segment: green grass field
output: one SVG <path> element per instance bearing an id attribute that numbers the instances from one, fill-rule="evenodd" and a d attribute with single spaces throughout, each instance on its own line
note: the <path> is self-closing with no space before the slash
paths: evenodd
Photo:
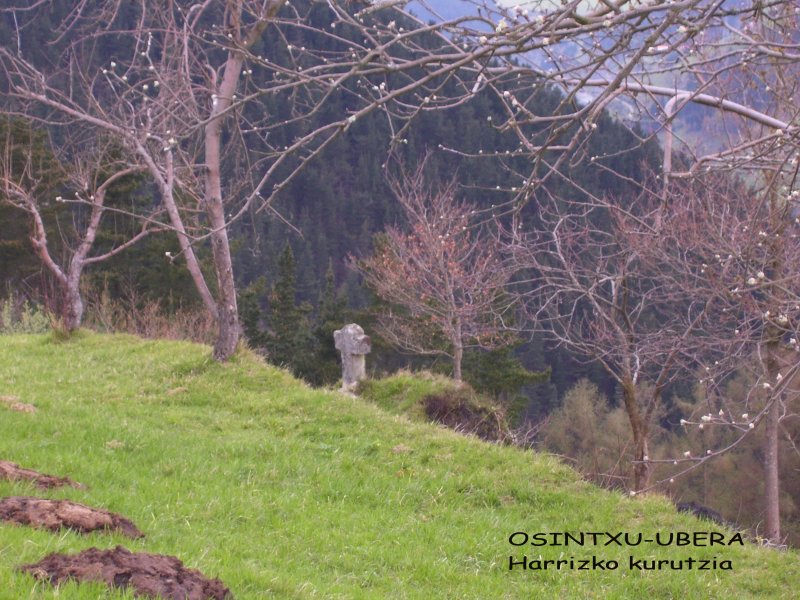
<path id="1" fill-rule="evenodd" d="M 226 365 L 212 363 L 207 346 L 84 333 L 61 344 L 48 336 L 0 336 L 0 393 L 37 406 L 35 415 L 0 408 L 0 458 L 51 474 L 70 477 L 90 487 L 39 492 L 28 484 L 0 482 L 0 495 L 35 495 L 69 499 L 118 512 L 133 520 L 148 537 L 134 542 L 117 535 L 54 533 L 0 524 L 0 600 L 32 598 L 87 599 L 132 597 L 104 591 L 99 585 L 69 584 L 56 591 L 14 571 L 17 565 L 37 561 L 48 553 L 122 544 L 132 550 L 174 555 L 208 576 L 221 578 L 237 598 L 604 598 L 796 598 L 800 584 L 799 555 L 747 546 L 576 546 L 512 547 L 507 539 L 514 532 L 598 531 L 641 533 L 646 537 L 680 531 L 708 531 L 711 525 L 676 513 L 664 497 L 629 498 L 593 487 L 553 457 L 492 445 L 388 412 L 362 400 L 310 388 L 245 353 Z M 509 556 L 534 558 L 592 558 L 621 561 L 618 570 L 509 571 Z M 729 559 L 733 570 L 629 570 L 628 556 L 640 559 Z"/>

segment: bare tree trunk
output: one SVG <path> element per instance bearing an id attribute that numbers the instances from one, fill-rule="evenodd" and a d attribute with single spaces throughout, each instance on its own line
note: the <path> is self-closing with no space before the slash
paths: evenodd
<path id="1" fill-rule="evenodd" d="M 458 382 L 462 382 L 462 371 L 463 351 L 463 347 L 460 342 L 455 345 L 454 351 L 453 362 L 453 379 Z"/>
<path id="2" fill-rule="evenodd" d="M 641 414 L 637 401 L 635 384 L 629 380 L 622 383 L 624 403 L 631 427 L 633 439 L 634 453 L 633 482 L 632 491 L 637 493 L 649 485 L 650 469 L 645 459 L 648 455 L 648 427 Z"/>
<path id="3" fill-rule="evenodd" d="M 779 417 L 779 406 L 776 399 L 774 399 L 765 416 L 766 425 L 764 443 L 764 482 L 765 526 L 764 537 L 775 543 L 780 543 L 781 539 L 780 510 L 779 496 L 780 492 L 778 449 Z"/>
<path id="4" fill-rule="evenodd" d="M 244 55 L 236 50 L 230 50 L 227 59 L 210 119 L 204 129 L 204 143 L 206 170 L 205 192 L 204 203 L 211 227 L 212 254 L 217 284 L 216 313 L 218 328 L 213 354 L 216 360 L 225 361 L 235 352 L 241 333 L 238 312 L 235 282 L 226 221 L 221 179 L 222 127 L 226 112 L 233 102 L 244 63 Z M 260 20 L 245 37 L 237 40 L 243 49 L 250 48 L 261 35 L 270 20 L 285 2 L 280 0 L 268 5 L 266 13 L 262 13 Z M 243 5 L 234 3 L 228 17 L 231 25 L 238 35 L 242 30 L 241 12 Z"/>
<path id="5" fill-rule="evenodd" d="M 219 90 L 220 92 L 212 118 L 205 128 L 205 146 L 206 176 L 205 207 L 212 228 L 211 235 L 213 259 L 218 289 L 217 295 L 218 333 L 214 348 L 214 359 L 225 361 L 235 352 L 240 335 L 235 284 L 222 195 L 221 174 L 221 144 L 223 112 L 231 103 L 241 71 L 243 60 L 241 55 L 233 53 L 228 58 Z"/>
<path id="6" fill-rule="evenodd" d="M 765 419 L 764 458 L 764 489 L 765 537 L 778 545 L 781 541 L 779 461 L 779 429 L 781 392 L 777 390 L 768 395 Z M 783 278 L 785 270 L 785 224 L 787 220 L 786 208 L 782 205 L 773 186 L 769 194 L 769 217 L 774 230 L 782 234 L 772 239 L 769 244 L 770 260 L 766 270 L 768 280 L 779 280 Z M 766 343 L 766 373 L 768 386 L 776 384 L 780 376 L 781 363 L 779 353 L 783 330 L 770 320 L 765 327 Z"/>
<path id="7" fill-rule="evenodd" d="M 453 379 L 458 382 L 462 382 L 463 343 L 462 337 L 463 335 L 463 324 L 460 317 L 455 317 L 455 328 L 453 332 Z"/>
<path id="8" fill-rule="evenodd" d="M 79 287 L 82 270 L 82 265 L 75 269 L 71 268 L 68 276 L 63 280 L 64 296 L 64 308 L 63 312 L 64 324 L 64 328 L 67 333 L 72 333 L 80 328 L 84 311 L 84 305 Z"/>
<path id="9" fill-rule="evenodd" d="M 765 528 L 764 537 L 775 543 L 781 542 L 780 506 L 779 453 L 778 454 L 780 407 L 779 400 L 780 394 L 776 392 L 772 398 L 767 398 L 769 402 L 765 416 L 765 434 L 763 442 L 764 495 Z M 774 325 L 770 323 L 767 327 L 766 372 L 769 381 L 775 382 L 780 372 L 780 363 L 778 355 L 780 340 L 780 330 Z"/>
<path id="10" fill-rule="evenodd" d="M 218 333 L 213 352 L 215 360 L 227 360 L 235 351 L 240 335 L 240 330 L 234 277 L 230 250 L 224 216 L 224 209 L 221 201 L 208 204 L 207 209 L 211 225 L 215 230 L 211 235 L 213 258 L 218 287 L 217 305 L 218 309 Z"/>
<path id="11" fill-rule="evenodd" d="M 186 230 L 171 188 L 171 181 L 162 185 L 162 199 L 171 223 L 176 233 L 181 253 L 185 258 L 187 268 L 204 305 L 208 312 L 215 320 L 219 318 L 217 305 L 212 294 L 207 285 L 200 264 Z M 171 158 L 169 157 L 169 163 L 171 167 Z"/>

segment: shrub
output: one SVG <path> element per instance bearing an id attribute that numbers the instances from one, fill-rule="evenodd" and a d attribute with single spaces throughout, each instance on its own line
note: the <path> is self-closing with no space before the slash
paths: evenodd
<path id="1" fill-rule="evenodd" d="M 168 312 L 160 302 L 139 297 L 131 290 L 123 299 L 112 298 L 107 289 L 87 293 L 87 307 L 84 319 L 85 326 L 96 331 L 111 333 L 128 333 L 147 338 L 176 339 L 211 344 L 215 337 L 215 324 L 213 319 L 204 308 L 181 308 Z"/>
<path id="2" fill-rule="evenodd" d="M 12 296 L 4 300 L 0 299 L 0 334 L 31 334 L 48 332 L 51 328 L 51 319 L 47 312 L 41 307 L 26 300 L 16 299 Z"/>

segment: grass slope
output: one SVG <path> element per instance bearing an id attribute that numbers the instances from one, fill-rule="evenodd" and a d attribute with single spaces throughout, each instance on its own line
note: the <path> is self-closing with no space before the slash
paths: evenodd
<path id="1" fill-rule="evenodd" d="M 360 397 L 376 404 L 384 410 L 395 415 L 404 415 L 413 420 L 427 421 L 424 406 L 424 401 L 427 396 L 437 394 L 452 393 L 457 389 L 454 381 L 442 375 L 436 375 L 429 372 L 414 373 L 404 370 L 378 380 L 365 380 L 360 383 L 358 392 Z"/>
<path id="2" fill-rule="evenodd" d="M 69 584 L 56 591 L 14 571 L 16 565 L 36 561 L 48 553 L 122 544 L 131 549 L 176 555 L 188 565 L 225 581 L 236 598 L 791 598 L 798 591 L 800 564 L 797 555 L 749 547 L 575 547 L 511 548 L 507 538 L 515 531 L 624 531 L 645 533 L 708 530 L 710 526 L 675 512 L 664 498 L 624 498 L 589 485 L 554 458 L 486 444 L 427 424 L 412 422 L 357 399 L 311 389 L 246 354 L 223 366 L 212 362 L 206 346 L 84 333 L 75 341 L 60 344 L 45 336 L 0 336 L 0 395 L 13 395 L 38 407 L 36 415 L 0 409 L 0 457 L 47 473 L 68 476 L 91 486 L 86 490 L 64 489 L 40 494 L 66 498 L 123 513 L 147 533 L 146 540 L 132 542 L 118 536 L 59 534 L 0 524 L 0 599 L 46 598 L 81 599 L 131 597 L 105 593 L 99 585 Z M 509 555 L 533 558 L 588 557 L 625 561 L 617 571 L 508 571 Z M 639 558 L 716 558 L 732 560 L 733 571 L 630 571 L 626 560 L 631 553 Z M 0 496 L 38 493 L 29 485 L 0 482 Z"/>

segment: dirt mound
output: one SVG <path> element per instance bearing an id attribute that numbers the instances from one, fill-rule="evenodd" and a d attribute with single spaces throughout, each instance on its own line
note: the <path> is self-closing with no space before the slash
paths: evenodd
<path id="1" fill-rule="evenodd" d="M 708 507 L 692 501 L 690 502 L 683 502 L 677 503 L 676 507 L 678 511 L 690 513 L 699 518 L 709 520 L 721 525 L 730 527 L 738 530 L 739 528 L 736 524 L 726 520 L 720 513 Z"/>
<path id="2" fill-rule="evenodd" d="M 70 578 L 80 581 L 101 581 L 111 587 L 132 588 L 137 597 L 158 597 L 168 600 L 220 600 L 233 598 L 228 590 L 219 579 L 208 580 L 197 570 L 185 568 L 179 559 L 169 556 L 144 553 L 133 553 L 118 545 L 114 550 L 102 550 L 91 548 L 75 555 L 51 554 L 38 563 L 21 566 L 20 570 L 31 574 L 38 579 L 57 585 Z"/>
<path id="3" fill-rule="evenodd" d="M 131 521 L 117 514 L 93 508 L 66 500 L 53 500 L 30 497 L 8 497 L 0 500 L 0 520 L 14 523 L 57 531 L 61 528 L 68 528 L 84 533 L 95 531 L 117 531 L 132 538 L 144 537 L 143 535 Z"/>
<path id="4" fill-rule="evenodd" d="M 63 486 L 70 486 L 78 488 L 83 488 L 84 486 L 68 478 L 46 475 L 30 469 L 23 468 L 14 463 L 0 460 L 0 479 L 4 479 L 12 481 L 16 481 L 20 480 L 33 482 L 39 488 L 46 489 Z"/>
<path id="5" fill-rule="evenodd" d="M 502 415 L 498 410 L 480 405 L 475 402 L 451 392 L 427 396 L 423 399 L 423 403 L 426 415 L 433 421 L 460 432 L 475 435 L 484 440 L 502 442 L 508 440 L 508 432 Z"/>

